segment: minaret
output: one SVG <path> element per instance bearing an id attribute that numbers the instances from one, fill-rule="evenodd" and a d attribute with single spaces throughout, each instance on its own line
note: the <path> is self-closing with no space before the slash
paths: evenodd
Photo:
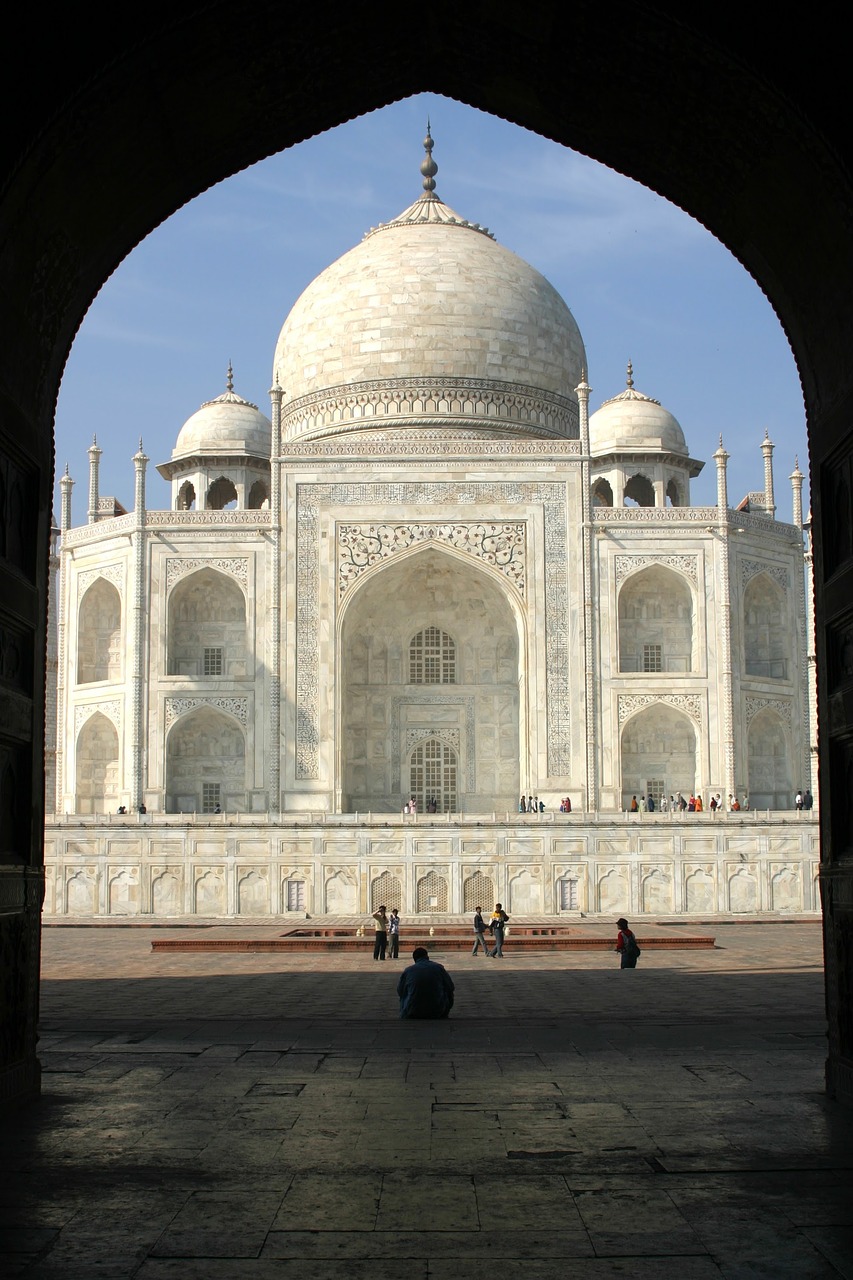
<path id="1" fill-rule="evenodd" d="M 722 692 L 723 740 L 725 777 L 725 800 L 737 793 L 735 761 L 732 652 L 732 611 L 729 554 L 730 550 L 729 537 L 727 493 L 727 462 L 729 457 L 720 435 L 719 447 L 714 455 L 717 471 L 717 511 L 720 540 L 720 552 L 718 562 L 719 577 L 720 643 L 720 669 Z"/>
<path id="2" fill-rule="evenodd" d="M 281 807 L 281 598 L 282 550 L 281 437 L 281 421 L 283 390 L 276 375 L 275 385 L 270 389 L 271 409 L 271 462 L 270 509 L 272 552 L 272 570 L 269 613 L 270 641 L 269 726 L 270 733 L 268 782 L 269 786 L 269 809 L 272 814 L 278 815 Z M 340 799 L 335 805 L 340 810 Z"/>
<path id="3" fill-rule="evenodd" d="M 795 467 L 790 476 L 790 481 L 792 486 L 793 504 L 793 522 L 801 531 L 803 527 L 802 498 L 802 491 L 804 480 L 804 475 L 799 468 L 798 457 L 795 457 Z"/>
<path id="4" fill-rule="evenodd" d="M 718 449 L 713 456 L 717 469 L 717 497 L 718 519 L 721 525 L 726 525 L 728 505 L 727 496 L 727 462 L 730 456 L 724 448 L 722 435 L 720 435 Z"/>
<path id="5" fill-rule="evenodd" d="M 102 452 L 94 435 L 93 442 L 88 450 L 89 462 L 89 487 L 88 520 L 89 525 L 98 521 L 99 495 L 99 463 Z"/>
<path id="6" fill-rule="evenodd" d="M 72 490 L 75 482 L 70 476 L 67 462 L 65 471 L 60 480 L 61 501 L 60 518 L 60 531 L 63 535 L 71 526 L 71 510 Z"/>
<path id="7" fill-rule="evenodd" d="M 133 457 L 135 472 L 135 491 L 133 543 L 133 584 L 131 730 L 130 738 L 131 752 L 130 786 L 131 802 L 138 810 L 144 799 L 144 745 L 146 725 L 145 708 L 144 652 L 147 603 L 146 579 L 145 500 L 145 474 L 148 460 L 140 437 L 138 452 Z"/>
<path id="8" fill-rule="evenodd" d="M 586 786 L 585 809 L 596 812 L 598 808 L 597 755 L 596 732 L 597 717 L 595 657 L 596 651 L 594 582 L 597 576 L 593 572 L 594 535 L 592 517 L 589 417 L 589 402 L 591 390 L 584 370 L 576 392 L 578 397 L 581 446 L 581 475 L 582 497 L 584 619 L 586 731 Z"/>
<path id="9" fill-rule="evenodd" d="M 764 458 L 764 485 L 765 511 L 771 518 L 775 516 L 775 502 L 773 484 L 772 457 L 774 446 L 766 430 L 761 447 Z"/>

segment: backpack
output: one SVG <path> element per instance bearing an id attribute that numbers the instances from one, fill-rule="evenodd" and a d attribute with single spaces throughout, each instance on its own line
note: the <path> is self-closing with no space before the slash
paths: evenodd
<path id="1" fill-rule="evenodd" d="M 624 955 L 630 959 L 635 959 L 639 958 L 641 954 L 641 950 L 637 942 L 634 934 L 630 933 L 625 939 L 623 951 Z"/>

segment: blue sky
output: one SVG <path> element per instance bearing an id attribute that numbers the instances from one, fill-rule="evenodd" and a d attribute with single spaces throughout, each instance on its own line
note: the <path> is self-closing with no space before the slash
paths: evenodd
<path id="1" fill-rule="evenodd" d="M 56 422 L 57 478 L 67 463 L 75 480 L 73 523 L 86 522 L 89 443 L 95 433 L 102 450 L 100 491 L 133 505 L 133 456 L 141 435 L 149 458 L 148 505 L 155 509 L 169 506 L 169 487 L 152 468 L 168 459 L 182 424 L 202 403 L 225 390 L 227 365 L 233 361 L 235 390 L 268 413 L 273 354 L 279 330 L 298 295 L 317 274 L 359 241 L 366 230 L 395 216 L 421 193 L 422 141 L 429 116 L 435 144 L 437 194 L 462 216 L 489 227 L 499 241 L 540 270 L 565 298 L 585 338 L 593 409 L 623 389 L 628 359 L 632 360 L 636 389 L 661 401 L 680 420 L 693 456 L 707 461 L 691 492 L 694 504 L 716 502 L 715 468 L 711 459 L 721 433 L 729 454 L 729 500 L 733 506 L 750 489 L 763 489 L 762 441 L 766 428 L 775 444 L 774 471 L 779 519 L 791 519 L 790 476 L 796 454 L 807 472 L 806 432 L 799 380 L 785 336 L 767 300 L 729 252 L 685 213 L 633 182 L 580 155 L 503 121 L 437 95 L 424 94 L 394 104 L 257 164 L 204 193 L 157 229 L 120 265 L 93 303 L 71 351 L 60 391 Z"/>

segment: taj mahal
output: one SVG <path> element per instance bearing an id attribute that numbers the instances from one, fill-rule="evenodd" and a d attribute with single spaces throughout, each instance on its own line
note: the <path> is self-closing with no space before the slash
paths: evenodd
<path id="1" fill-rule="evenodd" d="M 691 505 L 691 482 L 702 470 L 675 415 L 635 384 L 635 371 L 601 371 L 611 385 L 594 405 L 582 335 L 565 301 L 538 271 L 438 198 L 432 138 L 427 134 L 419 197 L 322 272 L 294 303 L 275 342 L 268 413 L 237 393 L 234 376 L 180 427 L 170 458 L 157 464 L 164 500 L 149 506 L 149 459 L 138 443 L 133 511 L 99 492 L 99 444 L 89 448 L 86 523 L 72 523 L 73 479 L 66 468 L 54 538 L 47 739 L 46 914 L 229 917 L 369 913 L 381 902 L 408 916 L 465 912 L 500 899 L 512 914 L 818 914 L 816 815 L 793 809 L 797 789 L 818 793 L 810 540 L 796 461 L 778 505 L 771 439 L 756 448 L 757 491 L 729 496 L 724 426 L 715 454 L 717 504 Z M 666 803 L 676 793 L 701 797 L 704 812 L 681 814 Z M 543 811 L 519 814 L 519 797 L 535 794 Z"/>

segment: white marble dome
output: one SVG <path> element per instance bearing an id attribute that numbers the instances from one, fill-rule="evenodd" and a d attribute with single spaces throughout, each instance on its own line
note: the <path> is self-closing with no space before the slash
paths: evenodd
<path id="1" fill-rule="evenodd" d="M 171 456 L 173 461 L 194 457 L 248 456 L 269 459 L 271 452 L 271 422 L 258 408 L 233 392 L 232 377 L 229 369 L 228 389 L 221 395 L 205 403 L 186 421 L 179 434 Z"/>
<path id="2" fill-rule="evenodd" d="M 437 424 L 470 429 L 501 416 L 510 429 L 555 435 L 577 435 L 577 388 L 586 363 L 581 333 L 566 303 L 540 272 L 494 240 L 486 229 L 462 219 L 432 193 L 427 177 L 425 194 L 393 221 L 371 230 L 362 242 L 321 273 L 300 296 L 283 325 L 275 352 L 273 378 L 284 390 L 285 436 L 388 426 L 376 417 L 391 417 L 395 425 L 422 425 L 432 416 Z M 375 397 L 381 383 L 399 389 L 426 387 L 425 397 L 400 396 L 389 410 L 387 395 L 380 405 Z M 550 401 L 551 411 L 537 418 L 530 397 Z M 512 406 L 510 388 L 521 389 L 525 403 L 516 415 Z M 489 391 L 488 404 L 470 392 Z M 361 407 L 350 402 L 356 390 L 362 394 Z M 502 392 L 505 403 L 497 407 L 494 392 Z M 299 404 L 307 406 L 305 415 L 291 412 Z"/>
<path id="3" fill-rule="evenodd" d="M 633 384 L 632 370 L 629 363 L 626 389 L 618 395 L 607 401 L 590 417 L 589 424 L 591 455 L 596 456 L 617 452 L 640 453 L 667 453 L 688 456 L 688 449 L 682 429 L 675 417 L 656 400 L 637 391 Z"/>

